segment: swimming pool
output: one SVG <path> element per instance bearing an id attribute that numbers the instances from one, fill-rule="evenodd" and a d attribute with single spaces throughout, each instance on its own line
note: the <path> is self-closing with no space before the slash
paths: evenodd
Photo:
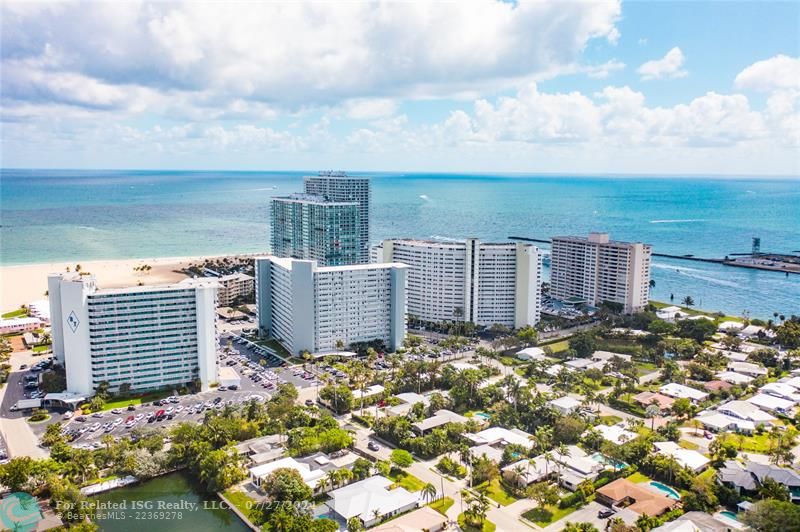
<path id="1" fill-rule="evenodd" d="M 479 417 L 485 420 L 490 420 L 492 416 L 484 412 L 475 412 L 473 415 L 477 417 Z"/>
<path id="2" fill-rule="evenodd" d="M 590 459 L 596 462 L 601 464 L 610 466 L 616 469 L 622 469 L 628 466 L 626 463 L 612 459 L 599 452 L 595 452 L 594 454 L 590 455 Z"/>
<path id="3" fill-rule="evenodd" d="M 677 491 L 672 488 L 661 483 L 656 481 L 650 481 L 649 485 L 658 490 L 662 492 L 667 496 L 671 498 L 676 500 L 680 500 L 681 496 Z"/>
<path id="4" fill-rule="evenodd" d="M 733 520 L 738 521 L 737 514 L 733 512 L 725 510 L 720 512 L 720 515 L 722 515 L 728 518 Z"/>

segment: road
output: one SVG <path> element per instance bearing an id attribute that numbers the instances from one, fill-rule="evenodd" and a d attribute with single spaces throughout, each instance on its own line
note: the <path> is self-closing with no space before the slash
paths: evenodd
<path id="1" fill-rule="evenodd" d="M 11 408 L 20 399 L 24 398 L 23 378 L 27 371 L 19 369 L 22 364 L 28 365 L 42 359 L 42 357 L 34 357 L 31 351 L 15 352 L 11 356 L 10 363 L 12 367 L 7 383 L 0 390 L 0 432 L 9 458 L 21 456 L 28 456 L 34 458 L 45 458 L 50 454 L 38 445 L 38 439 L 31 426 L 26 420 L 25 414 L 21 412 L 11 412 Z"/>

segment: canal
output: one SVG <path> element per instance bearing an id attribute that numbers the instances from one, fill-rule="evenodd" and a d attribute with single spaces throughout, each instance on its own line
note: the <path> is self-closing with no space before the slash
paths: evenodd
<path id="1" fill-rule="evenodd" d="M 180 472 L 166 475 L 137 484 L 113 490 L 98 495 L 95 500 L 99 503 L 95 521 L 103 532 L 156 532 L 160 531 L 181 532 L 224 531 L 244 532 L 249 530 L 234 513 L 221 507 L 221 502 L 215 495 L 204 493 L 194 487 L 189 476 Z"/>

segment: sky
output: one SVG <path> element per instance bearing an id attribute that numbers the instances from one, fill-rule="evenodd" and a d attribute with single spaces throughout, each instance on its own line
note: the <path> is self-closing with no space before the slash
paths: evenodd
<path id="1" fill-rule="evenodd" d="M 800 2 L 643 2 L 538 0 L 534 2 L 482 0 L 423 2 L 103 2 L 3 2 L 0 6 L 0 115 L 3 168 L 88 168 L 402 171 L 800 176 Z"/>

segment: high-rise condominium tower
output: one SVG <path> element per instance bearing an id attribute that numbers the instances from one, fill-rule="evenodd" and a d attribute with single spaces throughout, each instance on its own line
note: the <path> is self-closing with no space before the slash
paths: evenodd
<path id="1" fill-rule="evenodd" d="M 271 253 L 278 257 L 317 261 L 320 266 L 334 266 L 364 263 L 368 261 L 370 191 L 369 178 L 352 177 L 339 172 L 323 172 L 318 176 L 304 177 L 305 187 L 304 193 L 272 198 L 271 207 Z"/>
<path id="2" fill-rule="evenodd" d="M 625 313 L 639 312 L 648 304 L 652 247 L 648 244 L 611 241 L 607 233 L 590 233 L 588 237 L 566 236 L 552 237 L 550 294 L 557 299 L 579 298 L 594 306 L 607 302 L 622 304 Z"/>
<path id="3" fill-rule="evenodd" d="M 174 285 L 140 286 L 127 288 L 99 289 L 93 276 L 74 274 L 50 274 L 48 281 L 54 356 L 66 369 L 67 391 L 90 396 L 103 381 L 115 392 L 125 385 L 132 391 L 174 388 L 196 383 L 205 391 L 217 380 L 216 281 L 188 279 Z"/>
<path id="4" fill-rule="evenodd" d="M 516 243 L 483 243 L 476 239 L 460 241 L 444 241 L 398 239 L 386 240 L 372 249 L 372 262 L 396 262 L 408 265 L 408 311 L 411 316 L 426 321 L 467 321 L 486 326 L 500 324 L 516 328 L 534 325 L 539 321 L 541 308 L 540 290 L 542 261 L 538 248 L 529 244 Z"/>
<path id="5" fill-rule="evenodd" d="M 367 263 L 369 259 L 370 217 L 371 196 L 370 179 L 366 177 L 349 176 L 342 172 L 321 172 L 316 176 L 305 176 L 304 181 L 305 193 L 324 197 L 327 201 L 340 202 L 357 202 L 359 207 L 358 233 L 359 237 L 359 256 L 358 263 Z"/>

